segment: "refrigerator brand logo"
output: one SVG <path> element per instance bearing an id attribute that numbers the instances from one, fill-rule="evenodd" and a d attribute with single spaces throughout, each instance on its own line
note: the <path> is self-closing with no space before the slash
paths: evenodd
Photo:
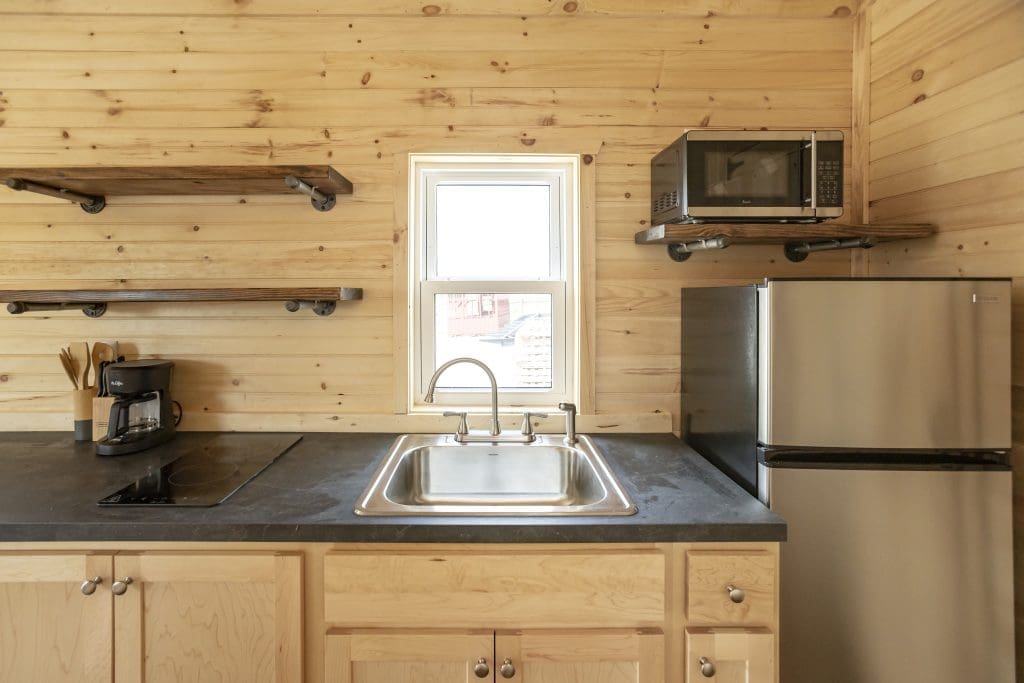
<path id="1" fill-rule="evenodd" d="M 984 295 L 980 295 L 975 292 L 972 296 L 972 303 L 997 303 L 1001 300 L 998 296 Z"/>
<path id="2" fill-rule="evenodd" d="M 113 386 L 119 387 L 125 385 L 122 381 L 114 379 L 109 383 Z"/>

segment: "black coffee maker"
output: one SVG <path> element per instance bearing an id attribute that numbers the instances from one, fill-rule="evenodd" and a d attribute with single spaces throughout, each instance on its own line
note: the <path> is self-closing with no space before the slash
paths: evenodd
<path id="1" fill-rule="evenodd" d="M 97 455 L 120 455 L 138 452 L 165 442 L 173 437 L 180 417 L 176 418 L 172 407 L 176 402 L 172 401 L 169 390 L 174 362 L 155 360 L 137 360 L 110 364 L 105 368 L 103 381 L 105 393 L 115 399 L 110 410 L 107 435 L 96 442 Z"/>

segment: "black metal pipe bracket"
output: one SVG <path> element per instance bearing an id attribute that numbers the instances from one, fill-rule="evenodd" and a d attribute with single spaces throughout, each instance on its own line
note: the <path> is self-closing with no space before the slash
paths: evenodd
<path id="1" fill-rule="evenodd" d="M 96 302 L 92 303 L 82 302 L 12 302 L 7 305 L 7 312 L 14 315 L 30 312 L 66 310 L 81 310 L 86 317 L 98 318 L 106 312 L 108 305 L 104 302 Z"/>
<path id="2" fill-rule="evenodd" d="M 792 262 L 803 262 L 812 252 L 859 248 L 866 249 L 874 247 L 877 243 L 876 237 L 854 237 L 853 238 L 822 240 L 824 241 L 796 241 L 784 243 L 784 251 L 786 258 Z"/>
<path id="3" fill-rule="evenodd" d="M 105 197 L 87 195 L 62 188 L 54 187 L 19 178 L 8 178 L 5 183 L 9 188 L 18 191 L 27 191 L 66 200 L 77 202 L 84 211 L 91 214 L 97 214 L 106 207 Z"/>
<path id="4" fill-rule="evenodd" d="M 336 301 L 291 300 L 290 300 L 285 302 L 285 309 L 290 312 L 296 312 L 302 309 L 307 308 L 312 309 L 315 314 L 322 317 L 331 315 L 336 309 L 337 305 Z"/>
<path id="5" fill-rule="evenodd" d="M 731 243 L 730 237 L 725 236 L 720 236 L 711 238 L 701 239 L 683 243 L 671 244 L 667 245 L 667 251 L 669 256 L 673 261 L 680 262 L 686 261 L 694 251 L 710 250 L 714 249 L 719 250 L 727 248 Z"/>
<path id="6" fill-rule="evenodd" d="M 336 195 L 331 193 L 326 193 L 321 191 L 316 187 L 295 176 L 290 175 L 285 177 L 285 182 L 288 187 L 296 191 L 309 196 L 312 206 L 319 211 L 323 212 L 331 210 L 336 205 Z"/>

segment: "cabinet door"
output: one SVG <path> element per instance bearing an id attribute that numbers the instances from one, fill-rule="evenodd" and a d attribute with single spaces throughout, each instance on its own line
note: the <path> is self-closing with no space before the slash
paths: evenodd
<path id="1" fill-rule="evenodd" d="M 112 612 L 110 586 L 112 559 L 109 555 L 61 554 L 0 554 L 0 681 L 45 681 L 49 683 L 110 683 L 112 674 Z M 89 596 L 82 592 L 83 582 L 98 576 L 102 581 Z"/>
<path id="2" fill-rule="evenodd" d="M 686 632 L 686 683 L 699 683 L 703 681 L 718 683 L 774 683 L 776 670 L 774 654 L 775 650 L 774 635 L 767 629 L 688 628 Z"/>
<path id="3" fill-rule="evenodd" d="M 325 683 L 465 683 L 494 680 L 494 636 L 492 631 L 470 631 L 448 632 L 382 630 L 335 630 L 327 634 L 325 646 Z"/>
<path id="4" fill-rule="evenodd" d="M 496 681 L 510 680 L 516 683 L 662 683 L 665 677 L 664 638 L 660 629 L 632 630 L 527 631 L 512 634 L 500 632 L 496 638 L 495 659 Z"/>
<path id="5" fill-rule="evenodd" d="M 116 683 L 177 683 L 181 681 L 216 681 L 220 683 L 289 683 L 302 680 L 302 556 L 284 553 L 153 553 L 117 556 L 114 563 L 115 667 Z"/>

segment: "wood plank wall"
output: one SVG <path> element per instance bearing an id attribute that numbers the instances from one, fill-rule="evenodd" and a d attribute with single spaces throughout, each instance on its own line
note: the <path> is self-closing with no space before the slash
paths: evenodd
<path id="1" fill-rule="evenodd" d="M 301 197 L 116 198 L 96 217 L 55 200 L 0 190 L 0 288 L 344 285 L 365 287 L 366 298 L 322 319 L 269 304 L 141 305 L 114 307 L 98 321 L 70 312 L 0 316 L 0 430 L 70 428 L 67 389 L 55 352 L 74 339 L 120 339 L 135 355 L 174 358 L 178 364 L 174 393 L 186 408 L 184 429 L 395 429 L 394 349 L 393 240 L 404 229 L 402 173 L 408 151 L 590 153 L 596 157 L 596 224 L 584 228 L 596 241 L 596 366 L 595 411 L 603 415 L 678 414 L 679 287 L 685 285 L 749 282 L 770 275 L 844 275 L 850 271 L 847 253 L 817 254 L 801 265 L 789 264 L 776 247 L 747 247 L 696 255 L 686 264 L 671 263 L 662 248 L 634 246 L 632 236 L 648 219 L 649 158 L 689 127 L 805 127 L 850 129 L 852 14 L 848 0 L 436 0 L 350 0 L 342 3 L 319 0 L 27 0 L 0 4 L 0 166 L 330 163 L 355 182 L 356 192 L 330 213 L 316 214 Z"/>
<path id="2" fill-rule="evenodd" d="M 879 247 L 867 253 L 867 272 L 874 275 L 1013 276 L 1013 396 L 1015 467 L 1014 497 L 1018 679 L 1024 678 L 1024 470 L 1020 459 L 1024 449 L 1024 184 L 1024 3 L 1019 0 L 876 0 L 867 17 L 870 38 L 868 199 L 870 221 L 933 222 L 940 228 L 936 238 Z"/>

